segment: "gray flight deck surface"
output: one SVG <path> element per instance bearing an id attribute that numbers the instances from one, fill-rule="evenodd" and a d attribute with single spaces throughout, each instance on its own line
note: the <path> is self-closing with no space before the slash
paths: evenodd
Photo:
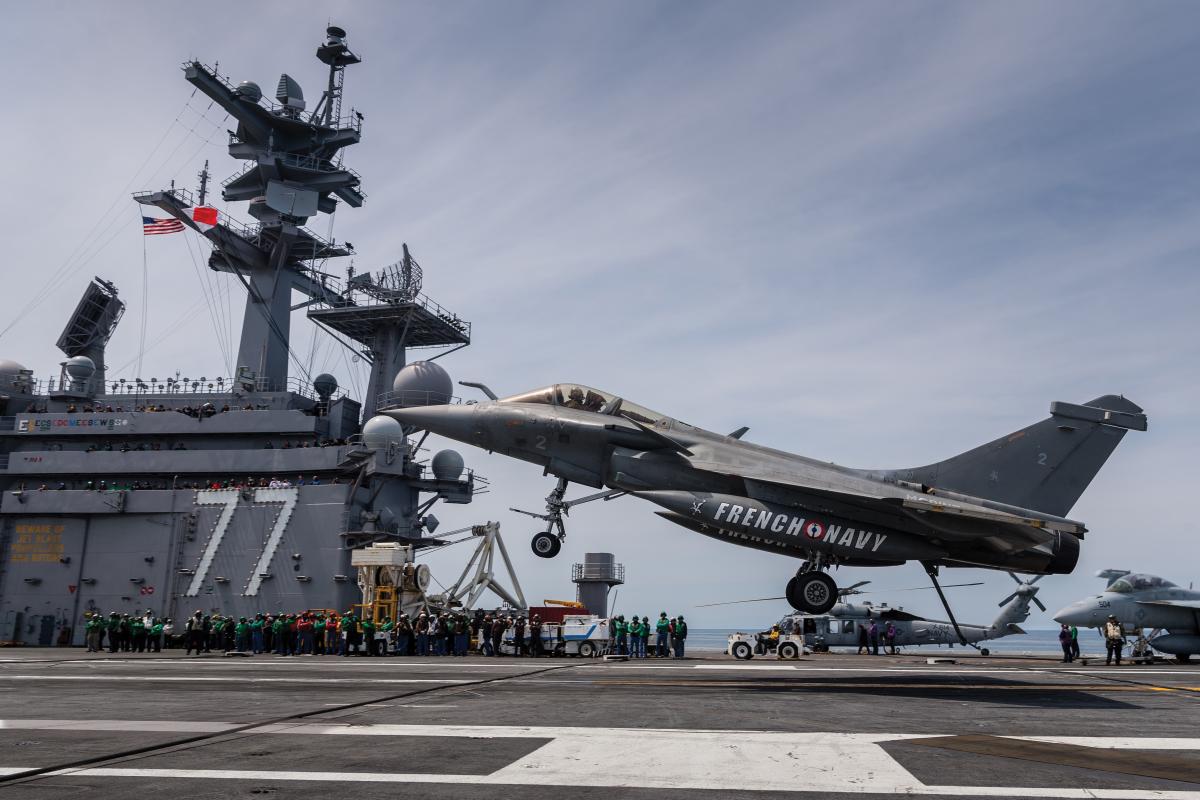
<path id="1" fill-rule="evenodd" d="M 63 649 L 24 649 L 0 653 L 0 794 L 26 798 L 93 797 L 265 797 L 348 793 L 358 798 L 393 797 L 467 798 L 648 797 L 773 797 L 796 791 L 819 797 L 851 796 L 1200 798 L 1200 668 L 1184 665 L 1106 667 L 1063 665 L 1049 659 L 959 657 L 958 664 L 927 664 L 924 657 L 821 655 L 785 663 L 771 659 L 742 663 L 721 656 L 623 663 L 574 660 L 291 657 L 92 656 Z"/>

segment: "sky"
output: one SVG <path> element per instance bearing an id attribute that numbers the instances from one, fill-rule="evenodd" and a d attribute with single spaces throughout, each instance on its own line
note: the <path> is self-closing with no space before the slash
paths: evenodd
<path id="1" fill-rule="evenodd" d="M 0 353 L 52 378 L 62 357 L 53 345 L 87 280 L 96 274 L 116 283 L 129 308 L 109 347 L 110 378 L 230 375 L 245 296 L 234 279 L 208 272 L 193 234 L 142 238 L 134 190 L 190 186 L 206 158 L 218 183 L 241 168 L 224 150 L 228 121 L 184 80 L 179 64 L 194 57 L 270 93 L 283 70 L 301 82 L 311 108 L 325 79 L 313 52 L 328 21 L 343 26 L 364 63 L 347 71 L 345 102 L 365 113 L 363 140 L 345 158 L 364 178 L 366 205 L 310 221 L 312 230 L 354 243 L 358 272 L 395 262 L 405 241 L 424 268 L 426 294 L 473 323 L 473 345 L 438 361 L 458 380 L 484 381 L 503 396 L 554 382 L 584 382 L 713 431 L 749 426 L 748 440 L 855 467 L 902 467 L 935 462 L 1045 417 L 1050 403 L 1121 393 L 1146 408 L 1151 430 L 1129 435 L 1070 514 L 1090 527 L 1075 574 L 1043 579 L 1041 595 L 1051 611 L 1100 588 L 1099 568 L 1157 572 L 1184 585 L 1196 579 L 1191 508 L 1200 441 L 1199 374 L 1200 130 L 1200 8 L 1164 1 L 1149 15 L 1136 3 L 637 2 L 579 3 L 207 2 L 205 9 L 152 3 L 44 3 L 8 9 L 6 109 L 3 220 L 10 231 L 0 307 Z M 684 613 L 697 627 L 766 627 L 786 609 L 781 601 L 702 608 L 702 604 L 779 595 L 798 562 L 709 540 L 655 517 L 651 505 L 629 498 L 576 508 L 562 555 L 541 561 L 527 547 L 536 525 L 508 507 L 539 508 L 552 483 L 538 468 L 463 447 L 468 464 L 491 483 L 472 505 L 434 508 L 445 530 L 498 519 L 530 601 L 573 597 L 569 565 L 591 551 L 614 552 L 628 574 L 614 601 L 622 614 Z M 837 570 L 839 584 L 871 579 L 867 598 L 942 617 L 932 591 L 889 591 L 929 585 L 919 566 Z M 310 373 L 328 371 L 361 396 L 366 369 L 294 314 L 293 348 Z M 985 581 L 951 594 L 959 620 L 988 623 L 1014 584 L 1004 573 L 953 569 L 950 582 Z M 449 583 L 459 556 L 452 549 L 434 558 L 434 576 Z M 246 220 L 244 204 L 217 205 Z M 1053 624 L 1037 613 L 1028 627 Z"/>

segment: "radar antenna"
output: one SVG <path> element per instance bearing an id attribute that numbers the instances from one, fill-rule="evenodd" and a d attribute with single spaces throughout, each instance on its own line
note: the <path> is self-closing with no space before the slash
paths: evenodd
<path id="1" fill-rule="evenodd" d="M 348 65 L 360 63 L 361 59 L 350 50 L 345 42 L 346 31 L 338 26 L 329 26 L 326 31 L 327 39 L 317 50 L 317 58 L 330 67 L 327 88 L 314 108 L 310 121 L 329 126 L 340 118 L 344 76 L 344 68 Z"/>
<path id="2" fill-rule="evenodd" d="M 209 177 L 209 161 L 206 159 L 204 166 L 198 176 L 200 182 L 198 189 L 198 206 L 206 206 L 207 188 Z"/>

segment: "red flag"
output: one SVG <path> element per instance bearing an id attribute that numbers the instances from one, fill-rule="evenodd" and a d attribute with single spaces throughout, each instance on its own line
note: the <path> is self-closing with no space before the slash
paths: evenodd
<path id="1" fill-rule="evenodd" d="M 200 231 L 206 231 L 216 226 L 219 221 L 219 213 L 217 209 L 213 207 L 203 206 L 185 208 L 185 211 Z"/>

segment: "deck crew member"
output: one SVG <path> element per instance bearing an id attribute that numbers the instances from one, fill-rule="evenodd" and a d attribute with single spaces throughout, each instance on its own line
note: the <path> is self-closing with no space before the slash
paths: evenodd
<path id="1" fill-rule="evenodd" d="M 1103 630 L 1107 648 L 1106 665 L 1111 664 L 1115 655 L 1116 665 L 1120 666 L 1124 641 L 1124 637 L 1121 625 L 1114 614 L 1109 616 Z"/>

